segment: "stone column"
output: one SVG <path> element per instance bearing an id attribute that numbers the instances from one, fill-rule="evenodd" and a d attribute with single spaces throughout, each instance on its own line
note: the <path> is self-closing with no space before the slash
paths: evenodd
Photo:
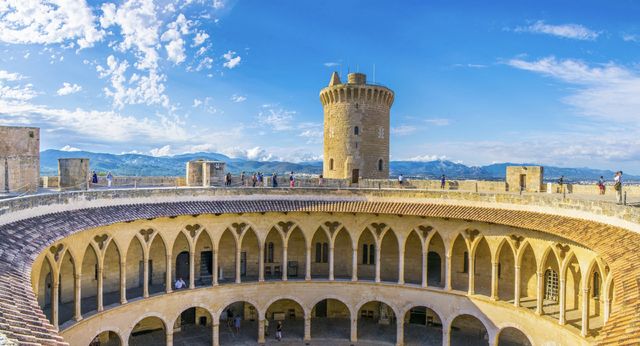
<path id="1" fill-rule="evenodd" d="M 240 282 L 241 284 L 241 249 L 239 246 L 236 252 L 235 274 L 236 278 L 235 277 L 235 282 L 239 284 Z"/>
<path id="2" fill-rule="evenodd" d="M 396 346 L 403 346 L 404 344 L 404 319 L 397 319 L 396 322 L 396 335 L 397 333 L 396 340 Z"/>
<path id="3" fill-rule="evenodd" d="M 288 263 L 288 259 L 287 252 L 288 250 L 286 246 L 283 246 L 283 251 L 282 270 L 282 279 L 283 281 L 287 281 L 288 277 L 287 272 Z"/>
<path id="4" fill-rule="evenodd" d="M 172 255 L 169 251 L 166 255 L 166 269 L 165 288 L 165 292 L 167 293 L 171 293 L 172 291 Z"/>
<path id="5" fill-rule="evenodd" d="M 543 272 L 538 272 L 536 273 L 537 277 L 537 286 L 536 305 L 536 309 L 535 313 L 538 315 L 544 315 L 543 307 L 544 291 L 544 276 Z"/>
<path id="6" fill-rule="evenodd" d="M 334 280 L 334 249 L 333 245 L 329 247 L 329 280 L 332 281 Z"/>
<path id="7" fill-rule="evenodd" d="M 499 299 L 498 288 L 498 279 L 499 281 L 498 274 L 498 269 L 499 263 L 495 262 L 492 262 L 492 271 L 491 292 L 491 299 L 495 301 Z"/>
<path id="8" fill-rule="evenodd" d="M 404 275 L 404 269 L 405 247 L 403 243 L 400 247 L 398 255 L 399 256 L 398 261 L 398 284 L 402 286 L 405 282 Z"/>
<path id="9" fill-rule="evenodd" d="M 97 308 L 98 312 L 100 312 L 104 310 L 103 303 L 103 270 L 102 263 L 100 263 L 98 268 L 97 287 Z"/>
<path id="10" fill-rule="evenodd" d="M 305 266 L 305 280 L 307 281 L 311 280 L 311 247 L 307 247 L 306 250 L 306 254 L 305 261 L 306 259 Z"/>
<path id="11" fill-rule="evenodd" d="M 126 259 L 120 262 L 120 304 L 125 304 L 127 303 L 126 292 Z"/>
<path id="12" fill-rule="evenodd" d="M 191 289 L 195 288 L 195 250 L 191 250 L 189 253 L 189 258 L 190 256 L 189 263 L 189 273 L 190 277 L 189 284 L 189 288 Z"/>
<path id="13" fill-rule="evenodd" d="M 304 341 L 308 341 L 311 340 L 311 319 L 309 315 L 307 314 L 304 319 Z"/>
<path id="14" fill-rule="evenodd" d="M 428 275 L 427 268 L 428 262 L 427 264 L 428 256 L 428 251 L 423 251 L 422 254 L 422 281 L 421 286 L 423 287 L 427 287 L 428 283 Z"/>
<path id="15" fill-rule="evenodd" d="M 263 319 L 259 319 L 258 324 L 258 343 L 260 344 L 264 344 L 265 342 L 265 320 Z"/>
<path id="16" fill-rule="evenodd" d="M 357 329 L 358 327 L 357 312 L 355 317 L 352 316 L 351 319 L 350 337 L 350 341 L 355 343 L 356 341 L 357 343 Z"/>
<path id="17" fill-rule="evenodd" d="M 212 326 L 212 345 L 215 346 L 219 346 L 219 321 L 213 321 Z"/>
<path id="18" fill-rule="evenodd" d="M 585 337 L 587 336 L 589 328 L 589 288 L 587 287 L 588 288 L 583 288 L 582 295 L 582 314 L 581 319 L 582 317 L 581 334 L 584 338 Z"/>
<path id="19" fill-rule="evenodd" d="M 213 250 L 212 259 L 212 285 L 217 287 L 218 283 L 218 249 L 214 249 L 216 250 Z"/>
<path id="20" fill-rule="evenodd" d="M 560 290 L 559 295 L 560 293 L 559 301 L 560 299 L 559 314 L 559 324 L 563 326 L 566 322 L 565 316 L 566 308 L 566 284 L 565 279 L 564 277 L 560 279 Z"/>
<path id="21" fill-rule="evenodd" d="M 445 253 L 445 290 L 450 291 L 452 290 L 452 286 L 451 282 L 452 282 L 451 258 L 451 254 L 447 253 L 446 255 Z"/>
<path id="22" fill-rule="evenodd" d="M 59 315 L 58 317 L 59 309 L 59 275 L 52 275 L 53 277 L 52 287 L 51 302 L 51 322 L 54 327 L 59 331 Z"/>
<path id="23" fill-rule="evenodd" d="M 168 326 L 166 329 L 166 346 L 173 346 L 173 326 Z"/>
<path id="24" fill-rule="evenodd" d="M 376 244 L 376 248 L 375 263 L 375 282 L 378 283 L 381 281 L 380 274 L 380 269 L 381 262 L 380 258 L 381 252 L 381 247 Z"/>
<path id="25" fill-rule="evenodd" d="M 357 249 L 353 249 L 352 256 L 352 281 L 358 281 L 358 268 L 357 253 Z"/>
<path id="26" fill-rule="evenodd" d="M 519 308 L 520 304 L 520 287 L 521 275 L 520 266 L 516 264 L 515 268 L 515 272 L 514 293 L 514 306 Z"/>
<path id="27" fill-rule="evenodd" d="M 143 260 L 143 297 L 145 298 L 149 297 L 149 284 L 148 286 L 149 280 L 149 263 L 148 254 L 145 254 Z"/>
<path id="28" fill-rule="evenodd" d="M 265 267 L 264 260 L 264 247 L 265 246 L 261 245 L 259 251 L 259 276 L 258 281 L 260 282 L 264 282 L 264 265 Z"/>
<path id="29" fill-rule="evenodd" d="M 81 309 L 81 274 L 76 274 L 74 277 L 74 318 L 77 322 L 78 321 L 82 320 Z"/>
<path id="30" fill-rule="evenodd" d="M 472 256 L 470 252 L 468 254 L 468 264 L 469 262 L 468 271 L 468 295 L 474 295 L 475 293 L 475 256 Z"/>
<path id="31" fill-rule="evenodd" d="M 608 297 L 607 298 L 605 293 L 605 297 L 603 300 L 604 309 L 603 314 L 603 323 L 605 324 L 607 323 L 610 316 L 610 301 Z"/>
<path id="32" fill-rule="evenodd" d="M 445 326 L 443 325 L 442 331 L 443 335 L 443 346 L 450 346 L 450 327 L 449 325 Z"/>

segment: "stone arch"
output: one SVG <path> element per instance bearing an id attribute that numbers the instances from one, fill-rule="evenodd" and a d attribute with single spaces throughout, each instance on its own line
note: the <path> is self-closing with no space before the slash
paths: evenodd
<path id="1" fill-rule="evenodd" d="M 439 314 L 431 307 L 427 305 L 413 303 L 402 309 L 402 314 L 399 321 L 404 324 L 403 329 L 404 336 L 403 337 L 405 344 L 431 344 L 440 345 L 444 343 L 442 341 L 443 335 L 441 328 L 443 321 Z"/>
<path id="2" fill-rule="evenodd" d="M 451 271 L 451 285 L 452 289 L 466 292 L 468 291 L 469 275 L 469 250 L 467 242 L 461 233 L 458 233 L 453 239 L 450 244 L 451 264 L 450 273 Z"/>
<path id="3" fill-rule="evenodd" d="M 150 334 L 156 334 L 164 333 L 166 338 L 166 333 L 167 329 L 170 324 L 162 317 L 155 313 L 149 312 L 139 317 L 133 325 L 127 332 L 126 334 L 128 341 L 128 345 L 132 346 L 148 344 L 147 339 L 144 335 L 150 336 Z M 135 339 L 131 339 L 139 337 L 133 334 L 142 334 L 143 336 L 141 342 L 139 342 Z M 149 319 L 152 321 L 148 321 L 147 320 L 148 324 L 141 323 L 147 319 Z M 162 333 L 156 328 L 161 325 Z M 149 330 L 153 330 L 150 333 Z M 160 322 L 158 326 L 158 322 Z"/>
<path id="4" fill-rule="evenodd" d="M 136 236 L 131 239 L 126 254 L 126 272 L 127 276 L 126 281 L 127 298 L 143 297 L 143 278 L 144 274 L 143 270 L 143 266 L 145 258 L 144 251 L 144 240 Z"/>
<path id="5" fill-rule="evenodd" d="M 357 337 L 359 341 L 366 341 L 370 335 L 363 335 L 361 331 L 374 328 L 377 329 L 375 341 L 381 341 L 385 342 L 396 343 L 397 332 L 396 323 L 398 323 L 397 319 L 400 315 L 395 307 L 387 303 L 380 299 L 374 298 L 363 300 L 356 305 L 354 309 L 357 315 L 357 320 L 358 324 L 357 329 L 358 333 Z M 372 324 L 376 325 L 373 328 Z"/>
<path id="6" fill-rule="evenodd" d="M 288 233 L 286 238 L 287 250 L 287 263 L 283 263 L 283 270 L 285 265 L 287 266 L 287 277 L 295 279 L 305 278 L 306 268 L 306 261 L 307 249 L 310 245 L 306 235 L 299 226 L 294 226 L 292 230 Z"/>
<path id="7" fill-rule="evenodd" d="M 303 304 L 296 297 L 287 296 L 282 297 L 275 297 L 265 304 L 263 309 L 264 313 L 264 318 L 270 321 L 269 326 L 270 333 L 275 334 L 276 325 L 279 322 L 283 323 L 283 327 L 286 331 L 283 338 L 290 339 L 295 339 L 302 340 L 304 337 L 304 321 L 306 317 L 310 315 Z"/>
<path id="8" fill-rule="evenodd" d="M 425 265 L 423 258 L 423 250 L 424 244 L 419 234 L 413 229 L 406 238 L 404 242 L 404 263 L 403 267 L 404 273 L 404 281 L 413 284 L 422 284 L 423 265 Z"/>
<path id="9" fill-rule="evenodd" d="M 167 243 L 164 237 L 158 231 L 149 239 L 148 246 L 149 274 L 149 293 L 152 294 L 158 293 L 166 290 L 167 274 L 167 256 L 168 252 Z M 172 282 L 170 277 L 170 282 Z"/>
<path id="10" fill-rule="evenodd" d="M 515 276 L 516 256 L 510 242 L 508 242 L 506 238 L 503 238 L 498 247 L 496 252 L 495 261 L 497 268 L 497 298 L 504 301 L 510 301 L 514 299 L 515 289 Z"/>
<path id="11" fill-rule="evenodd" d="M 583 291 L 586 291 L 587 303 L 582 305 L 583 309 L 586 307 L 587 317 L 587 324 L 585 328 L 587 332 L 594 327 L 598 328 L 604 325 L 604 313 L 606 300 L 604 288 L 605 274 L 596 257 L 590 263 L 582 279 L 582 287 Z"/>
<path id="12" fill-rule="evenodd" d="M 53 281 L 57 274 L 54 270 L 53 261 L 49 256 L 45 255 L 43 259 L 42 263 L 40 267 L 38 285 L 38 302 L 40 307 L 48 318 L 50 322 L 52 321 L 51 314 L 51 303 L 53 295 Z"/>
<path id="13" fill-rule="evenodd" d="M 193 244 L 194 254 L 194 278 L 196 286 L 205 286 L 213 284 L 213 252 L 214 250 L 213 241 L 208 232 L 202 229 L 194 240 Z"/>
<path id="14" fill-rule="evenodd" d="M 337 230 L 330 236 L 330 247 L 333 246 L 334 256 L 334 278 L 339 279 L 351 279 L 357 271 L 357 264 L 354 269 L 353 262 L 353 255 L 354 251 L 353 246 L 353 240 L 350 234 L 346 228 L 340 225 Z"/>
<path id="15" fill-rule="evenodd" d="M 400 240 L 394 229 L 389 228 L 381 234 L 379 243 L 380 249 L 380 260 L 379 258 L 380 266 L 380 280 L 382 281 L 398 283 L 399 277 L 399 264 Z"/>
<path id="16" fill-rule="evenodd" d="M 212 331 L 210 326 L 214 321 L 214 316 L 208 307 L 201 304 L 192 304 L 188 308 L 180 309 L 177 314 L 168 319 L 173 322 L 172 327 L 174 331 L 173 338 L 174 343 L 180 345 L 189 344 L 189 339 L 193 340 L 194 337 L 210 340 L 212 339 Z"/>
<path id="17" fill-rule="evenodd" d="M 324 227 L 320 226 L 312 235 L 310 247 L 311 255 L 311 278 L 329 278 L 329 254 L 330 248 L 334 246 L 331 242 L 331 235 Z"/>
<path id="18" fill-rule="evenodd" d="M 462 313 L 452 318 L 449 328 L 450 342 L 453 345 L 458 345 L 469 344 L 469 341 L 474 340 L 474 345 L 489 345 L 490 337 L 486 322 L 481 318 L 471 313 Z"/>
<path id="19" fill-rule="evenodd" d="M 474 293 L 484 295 L 488 297 L 491 297 L 492 271 L 492 256 L 490 247 L 485 237 L 481 236 L 477 241 L 472 249 L 474 262 L 473 272 L 468 274 L 474 276 Z"/>
<path id="20" fill-rule="evenodd" d="M 538 283 L 538 267 L 539 267 L 533 247 L 528 241 L 525 241 L 520 247 L 517 252 L 517 264 L 520 268 L 520 279 L 519 283 L 520 301 L 523 303 L 535 301 L 537 299 Z"/>
<path id="21" fill-rule="evenodd" d="M 310 329 L 312 339 L 317 338 L 330 338 L 350 339 L 351 319 L 354 315 L 349 306 L 342 299 L 332 295 L 328 295 L 316 300 L 311 304 L 309 309 L 311 322 Z M 331 330 L 330 335 L 325 335 L 324 330 Z M 317 325 L 324 324 L 324 328 L 319 329 Z"/>
<path id="22" fill-rule="evenodd" d="M 121 250 L 116 242 L 111 238 L 105 246 L 102 257 L 103 275 L 103 304 L 106 306 L 119 303 L 120 299 L 120 272 L 122 269 L 120 265 L 121 263 Z"/>
<path id="23" fill-rule="evenodd" d="M 283 266 L 285 238 L 281 231 L 278 227 L 272 226 L 266 235 L 264 243 L 264 263 L 265 279 L 276 280 L 281 280 L 283 277 L 284 270 Z"/>
<path id="24" fill-rule="evenodd" d="M 71 320 L 73 317 L 74 304 L 76 300 L 74 289 L 76 284 L 75 280 L 75 276 L 80 274 L 76 272 L 77 268 L 76 261 L 73 255 L 70 251 L 64 251 L 59 261 L 58 278 L 58 287 L 59 301 L 58 318 L 59 324 L 64 324 L 64 322 Z"/>
<path id="25" fill-rule="evenodd" d="M 582 272 L 578 258 L 575 253 L 576 252 L 571 251 L 566 256 L 561 270 L 560 277 L 565 279 L 565 306 L 566 310 L 565 315 L 566 323 L 581 329 L 582 295 Z"/>
<path id="26" fill-rule="evenodd" d="M 112 328 L 101 328 L 92 339 L 88 340 L 87 344 L 92 344 L 94 340 L 99 339 L 100 345 L 105 344 L 110 345 L 114 345 L 111 340 L 115 339 L 117 340 L 116 345 L 120 346 L 124 345 L 123 339 L 119 332 Z M 102 341 L 105 340 L 107 341 Z"/>
<path id="27" fill-rule="evenodd" d="M 357 271 L 359 280 L 375 280 L 375 267 L 378 244 L 377 240 L 372 231 L 367 226 L 358 234 L 357 253 L 357 260 L 358 266 Z"/>
<path id="28" fill-rule="evenodd" d="M 83 299 L 93 297 L 97 297 L 98 283 L 98 271 L 99 261 L 98 254 L 93 244 L 89 243 L 82 259 L 81 282 L 81 295 Z M 82 304 L 81 311 L 82 314 L 92 311 L 97 310 L 97 301 L 95 305 L 91 306 L 90 304 Z"/>
<path id="29" fill-rule="evenodd" d="M 248 227 L 243 233 L 240 240 L 241 252 L 244 256 L 244 264 L 241 270 L 242 281 L 257 281 L 259 276 L 260 252 L 261 244 L 258 235 L 253 227 Z"/>
<path id="30" fill-rule="evenodd" d="M 427 245 L 427 285 L 434 287 L 445 287 L 445 275 L 446 247 L 442 237 L 438 231 L 434 231 L 433 235 L 428 240 Z"/>
<path id="31" fill-rule="evenodd" d="M 543 297 L 543 312 L 546 306 L 553 307 L 558 305 L 560 300 L 560 286 L 559 281 L 561 271 L 560 270 L 560 262 L 552 248 L 549 246 L 544 251 L 542 255 L 538 270 L 543 276 L 543 289 L 541 293 Z"/>
<path id="32" fill-rule="evenodd" d="M 520 327 L 509 324 L 508 326 L 504 326 L 498 331 L 497 340 L 497 346 L 530 346 L 534 345 L 526 333 L 524 333 Z"/>
<path id="33" fill-rule="evenodd" d="M 237 237 L 230 228 L 225 228 L 218 240 L 217 245 L 215 245 L 214 251 L 217 252 L 218 266 L 218 280 L 220 284 L 232 282 L 236 282 L 236 253 L 239 245 Z"/>

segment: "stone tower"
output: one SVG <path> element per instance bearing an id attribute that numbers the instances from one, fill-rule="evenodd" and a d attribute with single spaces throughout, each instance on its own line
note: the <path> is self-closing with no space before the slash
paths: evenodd
<path id="1" fill-rule="evenodd" d="M 323 174 L 324 178 L 349 179 L 355 183 L 359 178 L 372 179 L 387 179 L 389 175 L 389 145 L 390 109 L 394 99 L 394 92 L 385 86 L 366 84 L 366 75 L 361 73 L 349 73 L 347 83 L 342 83 L 337 73 L 333 72 L 328 86 L 320 91 L 320 99 L 324 109 L 324 151 Z"/>

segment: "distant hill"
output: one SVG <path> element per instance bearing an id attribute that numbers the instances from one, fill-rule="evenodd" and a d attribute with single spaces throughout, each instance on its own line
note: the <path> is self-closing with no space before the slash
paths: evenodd
<path id="1" fill-rule="evenodd" d="M 51 149 L 41 152 L 41 175 L 57 175 L 57 158 L 90 158 L 91 169 L 101 172 L 110 171 L 117 175 L 142 176 L 184 176 L 186 162 L 196 159 L 219 160 L 227 163 L 227 169 L 233 173 L 247 172 L 282 173 L 293 171 L 297 173 L 320 174 L 322 170 L 322 161 L 297 163 L 274 161 L 255 161 L 230 157 L 217 153 L 193 153 L 162 157 L 158 157 L 136 154 L 123 154 L 119 155 L 104 153 L 97 153 L 82 151 L 63 151 Z M 396 176 L 401 173 L 407 177 L 431 178 L 435 179 L 444 174 L 451 179 L 504 180 L 506 167 L 512 165 L 536 165 L 532 164 L 500 163 L 483 166 L 469 166 L 444 160 L 423 162 L 411 161 L 391 161 L 390 166 L 390 176 Z M 556 180 L 563 174 L 567 182 L 594 181 L 603 176 L 608 180 L 612 179 L 614 172 L 609 170 L 602 170 L 587 168 L 565 168 L 549 166 L 545 166 L 545 180 Z M 625 175 L 626 181 L 640 182 L 640 176 Z"/>

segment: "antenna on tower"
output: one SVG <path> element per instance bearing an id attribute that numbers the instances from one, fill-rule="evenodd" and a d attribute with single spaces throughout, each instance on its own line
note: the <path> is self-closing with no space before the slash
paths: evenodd
<path id="1" fill-rule="evenodd" d="M 377 82 L 376 81 L 376 67 L 374 62 L 373 67 L 373 83 Z"/>

